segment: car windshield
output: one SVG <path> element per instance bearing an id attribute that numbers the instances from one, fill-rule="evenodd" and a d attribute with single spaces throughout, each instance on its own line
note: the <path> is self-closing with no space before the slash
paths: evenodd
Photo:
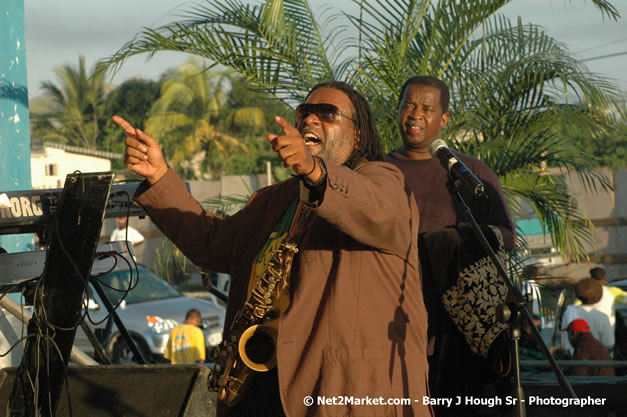
<path id="1" fill-rule="evenodd" d="M 162 279 L 149 270 L 141 267 L 139 269 L 139 281 L 137 281 L 137 276 L 134 270 L 132 276 L 132 283 L 134 287 L 128 294 L 125 299 L 127 304 L 138 303 L 151 300 L 178 297 L 182 295 Z M 121 299 L 129 287 L 129 280 L 131 273 L 128 270 L 124 271 L 116 271 L 99 278 L 103 289 L 112 304 L 117 304 Z"/>

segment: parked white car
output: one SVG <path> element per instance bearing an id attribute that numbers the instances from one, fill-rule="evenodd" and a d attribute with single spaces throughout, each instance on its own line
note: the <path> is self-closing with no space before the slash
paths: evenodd
<path id="1" fill-rule="evenodd" d="M 179 324 L 183 323 L 188 310 L 195 308 L 201 312 L 202 321 L 200 326 L 205 336 L 208 354 L 221 342 L 225 310 L 212 295 L 207 300 L 184 296 L 165 281 L 143 266 L 138 265 L 139 281 L 135 271 L 118 270 L 98 278 L 102 288 L 113 305 L 119 305 L 116 311 L 122 322 L 145 357 L 161 360 L 165 352 L 170 330 Z M 98 337 L 113 363 L 133 363 L 133 356 L 131 351 L 116 325 L 112 321 L 101 299 L 90 283 L 87 294 L 89 302 L 86 300 L 89 326 Z M 88 353 L 94 351 L 83 330 L 79 328 L 75 340 L 75 346 Z M 109 330 L 106 326 L 110 319 Z"/>
<path id="2" fill-rule="evenodd" d="M 165 352 L 170 330 L 177 325 L 184 322 L 187 311 L 193 308 L 200 310 L 202 319 L 200 326 L 205 336 L 208 361 L 212 351 L 221 342 L 225 313 L 225 309 L 213 295 L 208 294 L 206 299 L 193 298 L 185 296 L 144 266 L 138 265 L 137 270 L 129 266 L 134 264 L 132 247 L 126 246 L 126 242 L 109 242 L 99 244 L 98 251 L 107 255 L 97 256 L 92 266 L 91 275 L 95 277 L 89 282 L 84 307 L 88 326 L 100 341 L 112 363 L 126 363 L 135 362 L 132 353 L 101 299 L 95 290 L 92 281 L 97 279 L 112 305 L 116 307 L 117 314 L 146 359 L 161 361 Z M 37 251 L 3 255 L 3 266 L 8 276 L 18 283 L 40 276 L 44 269 L 46 253 L 42 250 Z M 4 309 L 0 308 L 0 355 L 4 353 L 26 335 L 26 324 Z M 0 367 L 19 365 L 24 347 L 23 343 L 14 348 L 9 355 L 0 356 Z M 74 346 L 95 357 L 94 349 L 82 328 L 78 326 Z M 20 307 L 21 300 L 20 293 L 10 295 L 18 303 L 17 314 L 23 309 L 27 313 L 33 312 L 31 306 Z M 121 261 L 120 255 L 128 262 Z"/>

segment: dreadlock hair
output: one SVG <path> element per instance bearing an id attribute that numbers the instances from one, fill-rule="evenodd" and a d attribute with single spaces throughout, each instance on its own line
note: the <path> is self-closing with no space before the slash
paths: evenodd
<path id="1" fill-rule="evenodd" d="M 448 110 L 450 98 L 450 91 L 448 85 L 438 78 L 431 76 L 422 75 L 420 76 L 415 76 L 410 78 L 405 82 L 400 91 L 397 107 L 399 107 L 402 99 L 408 86 L 416 84 L 421 85 L 428 86 L 436 88 L 440 91 L 440 104 L 444 113 L 448 113 Z"/>
<path id="2" fill-rule="evenodd" d="M 358 134 L 358 139 L 355 144 L 353 151 L 344 165 L 353 170 L 357 164 L 363 160 L 372 161 L 383 161 L 383 150 L 372 112 L 368 103 L 363 95 L 358 92 L 345 82 L 337 81 L 326 81 L 313 87 L 307 95 L 306 99 L 316 90 L 320 88 L 332 88 L 343 92 L 348 96 L 354 107 L 354 112 L 352 116 L 354 126 Z"/>

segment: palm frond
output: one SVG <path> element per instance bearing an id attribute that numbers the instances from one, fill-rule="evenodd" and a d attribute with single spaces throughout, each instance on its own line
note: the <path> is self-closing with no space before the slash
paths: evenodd
<path id="1" fill-rule="evenodd" d="M 220 64 L 241 73 L 251 82 L 269 92 L 277 95 L 286 100 L 302 100 L 306 92 L 316 83 L 337 76 L 334 72 L 335 64 L 330 58 L 334 54 L 329 52 L 330 42 L 342 28 L 337 26 L 328 34 L 324 34 L 307 1 L 301 0 L 273 0 L 262 6 L 252 6 L 237 0 L 226 0 L 225 2 L 213 3 L 203 6 L 198 5 L 182 13 L 183 20 L 154 29 L 145 29 L 113 55 L 99 62 L 96 67 L 101 71 L 111 68 L 115 72 L 127 58 L 140 54 L 154 55 L 157 51 L 174 51 L 187 52 L 210 60 L 213 66 Z"/>
<path id="2" fill-rule="evenodd" d="M 522 202 L 530 205 L 538 218 L 545 228 L 545 232 L 551 236 L 554 244 L 564 258 L 579 261 L 586 259 L 586 246 L 594 242 L 593 227 L 591 221 L 577 210 L 573 204 L 573 199 L 563 176 L 528 172 L 502 178 L 502 185 L 510 207 L 515 214 L 521 212 L 523 206 Z"/>
<path id="3" fill-rule="evenodd" d="M 611 19 L 616 20 L 621 17 L 619 13 L 615 6 L 612 5 L 609 1 L 605 0 L 592 0 L 592 3 L 601 11 L 603 15 Z"/>
<path id="4" fill-rule="evenodd" d="M 237 209 L 241 208 L 245 205 L 249 198 L 249 196 L 241 195 L 237 195 L 235 196 L 222 196 L 214 198 L 208 199 L 202 202 L 203 207 L 207 210 L 211 211 L 215 213 L 219 216 L 224 217 L 226 214 L 234 212 Z"/>
<path id="5" fill-rule="evenodd" d="M 610 181 L 594 168 L 594 160 L 571 144 L 562 126 L 575 125 L 583 132 L 598 136 L 612 128 L 619 108 L 614 86 L 607 80 L 589 72 L 567 49 L 536 26 L 510 21 L 497 11 L 510 0 L 353 0 L 359 7 L 359 15 L 327 14 L 325 19 L 317 18 L 307 0 L 271 0 L 259 5 L 251 5 L 239 0 L 210 1 L 183 11 L 182 20 L 153 29 L 145 29 L 113 55 L 99 62 L 98 69 L 116 69 L 129 57 L 140 54 L 152 55 L 160 51 L 181 51 L 208 59 L 207 68 L 222 65 L 243 75 L 255 88 L 275 95 L 287 103 L 300 102 L 313 85 L 327 79 L 348 80 L 367 97 L 377 117 L 377 126 L 388 150 L 399 144 L 396 122 L 399 88 L 408 77 L 420 74 L 434 75 L 449 83 L 454 93 L 451 109 L 452 118 L 443 134 L 462 151 L 478 157 L 492 167 L 502 179 L 505 190 L 515 212 L 523 203 L 531 206 L 565 256 L 575 260 L 585 256 L 585 245 L 591 238 L 590 222 L 573 206 L 563 177 L 543 170 L 545 166 L 576 174 L 589 189 L 609 189 Z M 606 0 L 592 0 L 593 4 L 606 17 L 617 19 L 618 11 Z M 346 23 L 359 31 L 356 38 L 345 38 Z"/>

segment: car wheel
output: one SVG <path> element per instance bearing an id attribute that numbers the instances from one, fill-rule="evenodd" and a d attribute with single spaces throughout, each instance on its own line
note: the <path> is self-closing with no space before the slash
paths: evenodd
<path id="1" fill-rule="evenodd" d="M 137 364 L 138 362 L 134 357 L 133 353 L 126 342 L 123 337 L 119 336 L 116 340 L 111 349 L 110 358 L 111 356 L 111 362 L 115 364 Z M 146 361 L 151 362 L 151 354 L 145 346 L 143 342 L 134 337 L 132 337 L 138 349 Z"/>

